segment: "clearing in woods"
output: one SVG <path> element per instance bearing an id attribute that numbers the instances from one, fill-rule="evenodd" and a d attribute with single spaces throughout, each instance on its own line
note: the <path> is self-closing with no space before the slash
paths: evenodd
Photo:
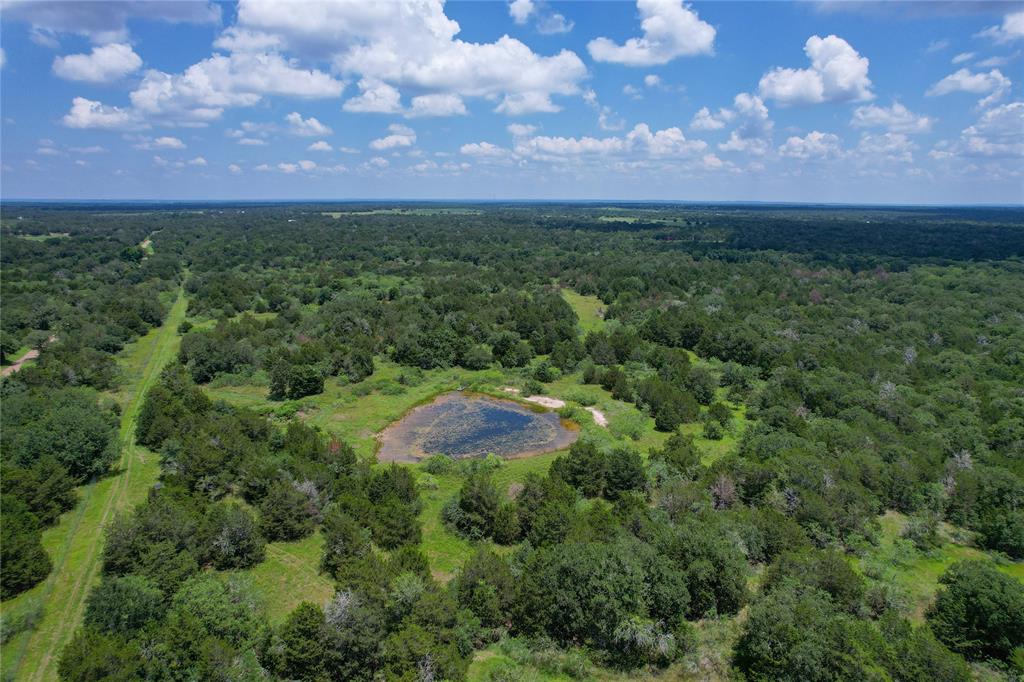
<path id="1" fill-rule="evenodd" d="M 563 297 L 575 311 L 578 317 L 578 325 L 584 336 L 590 331 L 599 330 L 604 324 L 605 305 L 601 299 L 595 296 L 582 295 L 570 289 L 564 288 L 561 291 Z"/>
<path id="2" fill-rule="evenodd" d="M 79 488 L 79 504 L 60 518 L 59 524 L 43 532 L 43 544 L 53 561 L 53 570 L 44 582 L 2 605 L 5 619 L 40 607 L 43 615 L 36 629 L 16 636 L 2 648 L 5 678 L 30 681 L 55 680 L 61 650 L 74 634 L 83 616 L 86 596 L 100 573 L 103 529 L 117 513 L 130 508 L 143 499 L 158 477 L 159 463 L 156 455 L 135 444 L 134 428 L 145 394 L 177 351 L 180 340 L 176 329 L 185 316 L 188 301 L 180 288 L 164 324 L 125 348 L 119 359 L 126 377 L 125 389 L 117 396 L 122 408 L 119 436 L 121 458 L 112 475 Z"/>

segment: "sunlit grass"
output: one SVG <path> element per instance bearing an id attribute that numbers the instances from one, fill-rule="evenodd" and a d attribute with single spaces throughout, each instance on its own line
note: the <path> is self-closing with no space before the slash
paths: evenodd
<path id="1" fill-rule="evenodd" d="M 585 296 L 564 287 L 561 292 L 564 299 L 571 305 L 579 320 L 578 325 L 584 335 L 590 331 L 600 329 L 604 324 L 603 314 L 606 306 L 597 296 Z"/>
<path id="2" fill-rule="evenodd" d="M 890 511 L 878 518 L 881 530 L 879 544 L 856 563 L 859 569 L 870 574 L 881 572 L 882 578 L 903 590 L 908 598 L 910 617 L 915 620 L 922 621 L 926 609 L 933 599 L 941 576 L 951 565 L 961 560 L 987 558 L 989 554 L 975 547 L 952 541 L 952 537 L 966 535 L 943 523 L 942 535 L 948 540 L 937 549 L 924 553 L 907 547 L 905 541 L 898 543 L 908 520 L 907 516 L 894 511 Z M 1024 582 L 1024 562 L 999 561 L 996 565 L 997 569 Z"/>

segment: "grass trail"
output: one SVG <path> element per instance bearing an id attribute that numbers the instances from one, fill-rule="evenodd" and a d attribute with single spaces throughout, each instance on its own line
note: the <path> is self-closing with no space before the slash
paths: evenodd
<path id="1" fill-rule="evenodd" d="M 598 297 L 582 295 L 570 289 L 564 288 L 560 291 L 564 299 L 569 303 L 576 313 L 579 321 L 578 325 L 583 335 L 591 331 L 600 330 L 604 324 L 604 316 L 605 304 Z"/>
<path id="2" fill-rule="evenodd" d="M 117 513 L 141 501 L 158 476 L 159 468 L 156 456 L 134 443 L 134 427 L 146 392 L 158 377 L 163 367 L 176 353 L 179 340 L 176 327 L 185 317 L 187 302 L 183 290 L 179 290 L 177 297 L 163 325 L 127 347 L 120 358 L 127 380 L 125 389 L 118 397 L 122 407 L 119 441 L 121 458 L 116 469 L 108 477 L 79 488 L 80 500 L 74 509 L 65 514 L 57 525 L 44 532 L 43 543 L 53 561 L 53 571 L 43 583 L 2 605 L 6 614 L 40 605 L 44 614 L 37 629 L 13 639 L 3 650 L 4 676 L 11 679 L 37 681 L 56 679 L 60 653 L 77 628 L 83 616 L 86 595 L 99 576 L 103 529 Z"/>

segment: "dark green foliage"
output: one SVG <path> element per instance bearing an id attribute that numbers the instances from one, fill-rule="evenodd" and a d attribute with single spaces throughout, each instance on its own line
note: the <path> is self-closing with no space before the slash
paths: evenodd
<path id="1" fill-rule="evenodd" d="M 14 504 L 15 499 L 22 504 L 45 526 L 55 523 L 62 513 L 72 508 L 77 498 L 74 488 L 74 481 L 69 475 L 67 469 L 52 456 L 45 455 L 28 466 L 4 465 L 0 477 L 0 490 L 6 505 Z"/>
<path id="2" fill-rule="evenodd" d="M 509 621 L 511 609 L 515 599 L 516 583 L 506 559 L 485 548 L 479 548 L 466 563 L 454 583 L 455 594 L 460 606 L 468 609 L 479 619 L 484 627 L 495 628 L 506 625 Z"/>
<path id="3" fill-rule="evenodd" d="M 5 461 L 28 467 L 44 456 L 53 457 L 77 483 L 106 473 L 118 454 L 116 441 L 117 421 L 114 413 L 98 406 L 98 396 L 92 391 L 81 389 L 65 389 L 58 391 L 34 391 L 18 393 L 5 397 L 0 428 L 0 446 L 4 453 Z"/>
<path id="4" fill-rule="evenodd" d="M 695 421 L 699 414 L 700 407 L 692 394 L 658 377 L 650 377 L 636 384 L 635 393 L 638 404 L 644 406 L 654 419 L 656 427 L 659 431 L 670 432 L 675 431 L 681 424 Z"/>
<path id="5" fill-rule="evenodd" d="M 889 614 L 878 625 L 857 619 L 840 610 L 825 592 L 790 581 L 783 581 L 751 607 L 749 616 L 734 650 L 734 665 L 750 680 L 854 680 L 874 679 L 965 681 L 971 679 L 970 669 L 962 658 L 942 646 L 927 627 L 913 627 L 905 620 Z"/>
<path id="6" fill-rule="evenodd" d="M 61 680 L 67 682 L 132 682 L 144 678 L 144 662 L 138 645 L 117 635 L 108 635 L 89 628 L 80 629 L 64 649 L 61 655 L 58 672 Z"/>
<path id="7" fill-rule="evenodd" d="M 685 579 L 664 560 L 637 542 L 620 542 L 611 545 L 592 543 L 555 545 L 532 553 L 526 560 L 518 585 L 513 621 L 517 629 L 525 633 L 544 634 L 562 643 L 577 642 L 612 651 L 619 647 L 615 635 L 617 628 L 635 615 L 676 618 L 685 610 L 688 598 Z"/>
<path id="8" fill-rule="evenodd" d="M 568 454 L 555 460 L 551 469 L 552 475 L 561 479 L 578 490 L 584 497 L 603 497 L 610 500 L 615 500 L 628 491 L 645 491 L 647 481 L 642 460 L 637 452 L 628 448 L 617 448 L 607 452 L 599 448 L 597 444 L 588 440 L 578 440 L 571 446 Z"/>
<path id="9" fill-rule="evenodd" d="M 702 367 L 696 367 L 690 370 L 683 382 L 685 387 L 694 397 L 697 401 L 703 405 L 710 405 L 715 395 L 715 391 L 718 386 L 718 380 L 710 371 Z"/>
<path id="10" fill-rule="evenodd" d="M 498 544 L 505 545 L 509 545 L 513 544 L 519 540 L 521 536 L 521 529 L 519 521 L 517 506 L 510 503 L 504 503 L 499 506 L 495 513 L 493 525 L 492 538 Z"/>
<path id="11" fill-rule="evenodd" d="M 669 437 L 662 448 L 651 452 L 651 459 L 657 461 L 663 461 L 676 472 L 687 477 L 693 477 L 701 470 L 701 462 L 700 453 L 694 444 L 692 436 L 676 432 Z"/>
<path id="12" fill-rule="evenodd" d="M 324 614 L 320 607 L 308 602 L 303 602 L 289 614 L 280 630 L 280 636 L 282 644 L 279 671 L 282 676 L 287 679 L 316 681 L 323 676 L 327 665 L 328 638 L 329 634 Z"/>
<path id="13" fill-rule="evenodd" d="M 136 575 L 127 575 L 123 577 L 106 577 L 88 594 L 84 619 L 85 624 L 101 632 L 121 634 L 130 637 L 147 623 L 161 618 L 164 610 L 164 594 L 150 579 Z"/>
<path id="14" fill-rule="evenodd" d="M 658 540 L 662 551 L 685 574 L 690 596 L 688 617 L 699 618 L 709 613 L 728 614 L 735 613 L 746 603 L 748 596 L 746 581 L 748 569 L 745 559 L 724 527 L 713 519 L 704 521 L 693 519 L 687 523 L 674 528 Z"/>
<path id="15" fill-rule="evenodd" d="M 820 590 L 828 594 L 837 607 L 855 615 L 861 606 L 865 590 L 865 580 L 853 570 L 844 556 L 833 550 L 822 551 L 814 550 L 798 554 L 790 552 L 784 554 L 772 565 L 764 579 L 764 591 L 770 591 L 791 581 Z"/>
<path id="16" fill-rule="evenodd" d="M 289 481 L 280 480 L 270 486 L 266 496 L 259 505 L 259 527 L 262 535 L 271 541 L 299 539 L 311 533 L 315 526 L 314 511 L 311 507 L 308 498 Z"/>
<path id="17" fill-rule="evenodd" d="M 291 366 L 286 393 L 287 399 L 298 399 L 310 395 L 318 394 L 323 392 L 324 382 L 323 376 L 317 368 L 307 365 Z"/>
<path id="18" fill-rule="evenodd" d="M 977 524 L 982 546 L 987 548 L 1005 553 L 1012 558 L 1017 560 L 1024 559 L 1024 508 L 1011 511 L 991 513 Z"/>
<path id="19" fill-rule="evenodd" d="M 484 344 L 477 344 L 468 349 L 462 361 L 463 366 L 471 370 L 477 370 L 486 369 L 493 361 L 493 357 L 489 347 Z"/>
<path id="20" fill-rule="evenodd" d="M 370 531 L 362 526 L 350 515 L 336 505 L 332 505 L 325 514 L 321 531 L 324 537 L 324 552 L 321 562 L 321 569 L 330 574 L 335 575 L 343 565 L 350 561 L 363 557 L 370 549 Z"/>
<path id="21" fill-rule="evenodd" d="M 221 503 L 210 506 L 200 528 L 206 558 L 214 567 L 224 570 L 250 567 L 262 561 L 265 555 L 265 542 L 258 529 L 256 520 L 250 512 L 235 504 L 226 504 Z"/>
<path id="22" fill-rule="evenodd" d="M 731 420 L 732 413 L 728 406 L 718 400 L 709 405 L 707 415 L 725 429 L 728 426 Z"/>
<path id="23" fill-rule="evenodd" d="M 835 610 L 826 594 L 816 590 L 787 585 L 770 593 L 751 608 L 748 619 L 734 650 L 734 665 L 752 681 L 769 680 L 801 682 L 866 679 L 872 666 L 863 652 L 856 649 L 849 636 L 850 620 Z"/>
<path id="24" fill-rule="evenodd" d="M 2 537 L 0 544 L 0 564 L 4 568 L 0 574 L 0 599 L 8 599 L 39 583 L 47 576 L 51 568 L 51 561 L 41 544 L 41 530 L 38 519 L 28 511 L 13 511 L 5 507 L 1 531 Z"/>
<path id="25" fill-rule="evenodd" d="M 45 574 L 39 531 L 74 503 L 71 483 L 105 473 L 113 459 L 99 448 L 65 448 L 58 434 L 83 432 L 47 415 L 70 393 L 114 388 L 120 376 L 112 354 L 160 321 L 186 264 L 190 315 L 216 324 L 182 325 L 181 356 L 146 397 L 136 440 L 161 456 L 161 489 L 110 527 L 104 549 L 104 581 L 146 579 L 173 605 L 129 640 L 86 627 L 70 645 L 61 670 L 71 679 L 259 679 L 266 672 L 312 679 L 460 679 L 474 647 L 508 627 L 587 647 L 595 661 L 624 667 L 667 664 L 693 640 L 687 618 L 734 613 L 745 603 L 749 564 L 770 564 L 736 649 L 736 672 L 748 679 L 965 680 L 966 664 L 930 633 L 978 658 L 1012 659 L 1013 594 L 987 575 L 945 585 L 928 627 L 910 627 L 847 569 L 848 556 L 874 546 L 877 515 L 891 508 L 909 515 L 908 536 L 923 551 L 935 546 L 941 521 L 974 531 L 979 548 L 1020 557 L 1024 486 L 1020 303 L 1024 297 L 1019 210 L 1000 208 L 942 209 L 617 205 L 637 222 L 606 222 L 607 206 L 479 206 L 479 214 L 347 213 L 340 221 L 307 207 L 261 205 L 205 211 L 202 220 L 179 206 L 116 211 L 18 205 L 19 221 L 4 220 L 1 353 L 26 345 L 42 348 L 37 362 L 2 381 L 4 582 Z M 421 368 L 504 366 L 535 390 L 561 370 L 637 405 L 670 439 L 652 454 L 649 480 L 635 453 L 598 448 L 566 454 L 546 477 L 530 476 L 513 502 L 484 488 L 468 490 L 471 534 L 526 546 L 509 554 L 513 588 L 529 586 L 536 609 L 508 599 L 506 566 L 494 556 L 475 556 L 449 594 L 434 583 L 418 546 L 421 504 L 409 470 L 358 463 L 352 450 L 304 426 L 210 402 L 193 382 L 267 383 L 274 398 L 293 399 L 370 376 L 381 356 L 400 364 L 401 388 L 417 384 Z M 242 592 L 205 583 L 201 568 L 244 566 L 259 560 L 261 543 L 249 517 L 217 501 L 239 494 L 278 532 L 302 534 L 320 524 L 328 542 L 322 564 L 343 589 L 321 619 L 307 607 L 291 619 L 288 637 L 321 656 L 284 656 L 284 631 L 266 626 Z M 562 288 L 601 297 L 605 322 L 581 339 Z M 696 421 L 710 439 L 733 429 L 733 411 L 750 419 L 735 424 L 739 447 L 707 457 L 677 430 Z M 90 393 L 89 422 L 117 419 Z M 13 238 L 12 233 L 44 234 L 55 229 L 72 236 L 40 242 Z M 31 433 L 45 448 L 28 451 L 11 437 Z M 142 260 L 137 244 L 152 233 L 156 252 Z M 963 604 L 999 604 L 983 616 Z M 367 381 L 356 393 L 392 388 Z M 720 382 L 731 405 L 715 400 Z"/>
<path id="26" fill-rule="evenodd" d="M 179 366 L 170 365 L 162 373 L 160 382 L 148 391 L 136 423 L 136 441 L 152 450 L 158 450 L 167 439 L 179 433 L 188 431 L 194 422 L 210 409 L 210 401 Z"/>
<path id="27" fill-rule="evenodd" d="M 926 626 L 913 627 L 909 622 L 888 615 L 880 624 L 882 634 L 892 647 L 893 653 L 891 659 L 893 677 L 898 679 L 943 682 L 965 682 L 972 678 L 971 670 L 962 657 L 946 648 L 935 636 L 930 628 Z"/>
<path id="28" fill-rule="evenodd" d="M 1024 644 L 1024 585 L 1014 579 L 999 572 L 991 563 L 984 560 L 968 560 L 952 565 L 940 578 L 941 586 L 932 605 L 927 612 L 927 620 L 937 637 L 953 650 L 971 659 L 987 659 L 1008 660 L 1014 649 Z"/>
<path id="29" fill-rule="evenodd" d="M 496 516 L 501 505 L 501 495 L 493 481 L 489 472 L 480 469 L 471 473 L 466 479 L 458 494 L 444 509 L 445 522 L 461 534 L 473 540 L 493 536 Z"/>

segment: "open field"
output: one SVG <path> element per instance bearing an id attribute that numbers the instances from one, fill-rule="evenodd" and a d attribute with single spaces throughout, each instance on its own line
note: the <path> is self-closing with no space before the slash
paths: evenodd
<path id="1" fill-rule="evenodd" d="M 965 532 L 944 524 L 941 532 L 947 541 L 940 547 L 928 553 L 919 552 L 907 541 L 900 538 L 908 520 L 906 516 L 894 511 L 889 511 L 878 519 L 882 530 L 878 547 L 874 548 L 855 564 L 859 569 L 873 575 L 880 573 L 883 579 L 891 582 L 904 591 L 909 603 L 911 617 L 915 620 L 923 620 L 925 611 L 934 598 L 939 578 L 952 564 L 962 560 L 984 558 L 992 555 L 974 547 L 954 541 L 955 536 L 963 536 Z M 997 569 L 1024 582 L 1024 562 L 997 562 Z"/>
<path id="2" fill-rule="evenodd" d="M 604 322 L 603 314 L 606 306 L 597 296 L 585 296 L 564 287 L 561 291 L 563 297 L 572 307 L 576 313 L 579 320 L 578 325 L 583 334 L 599 329 L 603 326 Z"/>
<path id="3" fill-rule="evenodd" d="M 322 394 L 295 401 L 274 402 L 267 399 L 267 387 L 250 385 L 204 388 L 209 396 L 279 418 L 295 415 L 352 445 L 360 457 L 373 457 L 376 445 L 375 434 L 410 410 L 444 392 L 463 388 L 511 399 L 501 388 L 521 381 L 521 371 L 494 369 L 473 371 L 457 368 L 414 372 L 379 357 L 372 377 L 356 385 L 329 378 Z M 576 408 L 576 418 L 581 426 L 583 436 L 607 445 L 624 444 L 637 448 L 645 457 L 651 448 L 661 447 L 668 434 L 655 431 L 653 419 L 639 412 L 634 405 L 615 400 L 599 386 L 581 384 L 579 372 L 563 376 L 545 387 L 548 395 L 566 400 Z M 472 544 L 449 531 L 441 521 L 441 508 L 460 488 L 463 479 L 454 473 L 432 477 L 437 486 L 421 489 L 424 508 L 420 518 L 425 532 L 422 546 L 434 574 L 440 580 L 449 580 L 472 552 Z M 267 559 L 252 571 L 262 577 L 256 581 L 272 613 L 282 613 L 289 595 L 290 563 L 269 550 Z M 682 431 L 695 434 L 698 447 L 705 453 L 705 462 L 713 461 L 733 448 L 747 423 L 742 405 L 734 413 L 733 424 L 721 441 L 703 439 L 700 424 L 686 424 Z M 493 475 L 500 488 L 507 490 L 512 483 L 521 482 L 530 471 L 542 474 L 561 451 L 538 456 L 507 461 Z M 581 408 L 582 400 L 602 410 L 610 421 L 608 429 L 597 425 L 592 416 Z M 319 557 L 319 552 L 306 555 L 314 574 Z M 272 576 L 280 576 L 281 583 L 273 584 Z"/>
<path id="4" fill-rule="evenodd" d="M 30 241 L 42 242 L 51 239 L 62 239 L 70 237 L 70 233 L 64 232 L 52 232 L 54 233 L 42 234 L 24 234 L 14 235 L 18 238 Z"/>
<path id="5" fill-rule="evenodd" d="M 268 401 L 266 387 L 253 385 L 204 387 L 210 397 L 281 419 L 295 415 L 352 445 L 360 457 L 374 457 L 377 433 L 415 407 L 434 398 L 439 393 L 464 388 L 512 399 L 502 388 L 522 382 L 522 370 L 491 369 L 476 371 L 454 368 L 418 372 L 378 357 L 374 374 L 360 384 L 348 384 L 336 379 L 327 379 L 323 393 L 294 401 Z M 626 444 L 639 450 L 645 458 L 650 450 L 661 446 L 668 435 L 654 430 L 654 420 L 636 409 L 635 405 L 615 400 L 599 386 L 581 384 L 579 372 L 565 375 L 545 386 L 547 395 L 566 400 L 574 409 L 584 437 L 606 444 Z M 274 618 L 287 612 L 295 604 L 294 581 L 306 581 L 319 597 L 329 594 L 329 581 L 317 574 L 321 541 L 318 533 L 315 539 L 284 545 L 274 552 L 269 544 L 266 561 L 250 571 Z M 424 539 L 422 546 L 436 578 L 446 581 L 452 577 L 473 551 L 471 543 L 449 531 L 441 521 L 441 509 L 463 484 L 457 473 L 432 477 L 432 486 L 421 488 Z M 693 434 L 707 464 L 734 448 L 747 423 L 744 406 L 729 405 L 735 408 L 733 422 L 721 441 L 703 439 L 699 423 L 685 425 L 682 431 Z M 493 476 L 503 491 L 532 472 L 543 474 L 561 451 L 528 458 L 508 460 Z M 577 312 L 583 332 L 599 328 L 605 323 L 597 312 L 604 307 L 600 299 L 563 289 L 562 294 Z M 599 408 L 610 420 L 607 428 L 596 425 L 592 416 L 581 408 L 584 403 Z M 297 562 L 307 565 L 301 576 L 295 575 Z M 196 326 L 212 326 L 212 319 Z"/>
<path id="6" fill-rule="evenodd" d="M 451 207 L 453 208 L 397 208 L 379 209 L 355 211 L 345 211 L 323 212 L 322 214 L 336 219 L 346 215 L 399 215 L 422 216 L 453 215 L 478 215 L 482 212 L 477 209 Z"/>
<path id="7" fill-rule="evenodd" d="M 99 576 L 103 529 L 116 514 L 133 506 L 143 499 L 159 475 L 159 464 L 156 455 L 134 444 L 134 426 L 145 394 L 167 362 L 173 358 L 180 340 L 176 332 L 177 326 L 184 318 L 187 302 L 182 290 L 177 297 L 163 325 L 126 347 L 119 358 L 125 381 L 122 390 L 115 396 L 123 408 L 119 437 L 121 460 L 109 476 L 79 488 L 79 504 L 61 517 L 57 525 L 43 532 L 43 545 L 52 559 L 54 568 L 47 580 L 2 605 L 5 617 L 41 607 L 43 616 L 36 630 L 18 635 L 3 647 L 4 676 L 19 680 L 55 680 L 60 651 L 76 630 L 84 612 L 86 594 Z"/>
<path id="8" fill-rule="evenodd" d="M 271 542 L 266 545 L 267 560 L 247 571 L 239 571 L 251 579 L 254 587 L 264 599 L 269 619 L 272 624 L 279 624 L 302 600 L 322 605 L 334 595 L 334 584 L 330 578 L 321 574 L 318 570 L 323 548 L 323 537 L 318 531 L 304 539 L 292 542 Z"/>

